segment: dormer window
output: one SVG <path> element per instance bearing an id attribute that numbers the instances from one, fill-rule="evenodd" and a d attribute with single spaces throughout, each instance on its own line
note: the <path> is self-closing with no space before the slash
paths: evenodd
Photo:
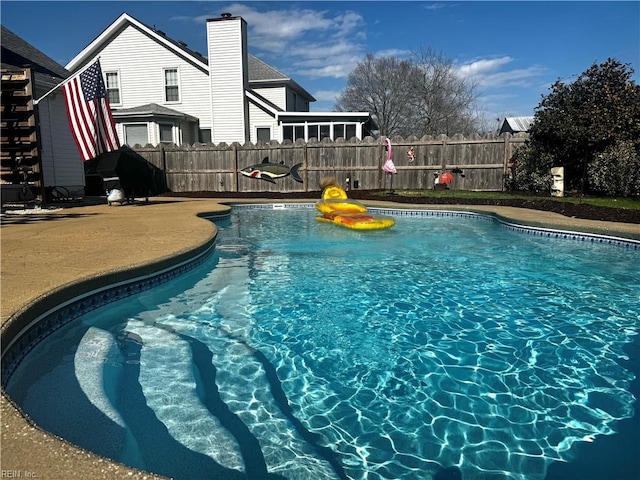
<path id="1" fill-rule="evenodd" d="M 164 71 L 165 99 L 165 102 L 170 103 L 176 103 L 180 101 L 179 86 L 179 77 L 177 68 L 165 68 Z"/>

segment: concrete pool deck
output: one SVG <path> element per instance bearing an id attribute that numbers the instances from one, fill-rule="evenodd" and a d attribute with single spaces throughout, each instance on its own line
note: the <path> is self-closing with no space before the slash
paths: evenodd
<path id="1" fill-rule="evenodd" d="M 269 200 L 152 198 L 150 203 L 110 207 L 105 204 L 73 207 L 25 215 L 2 215 L 0 232 L 1 318 L 3 336 L 19 314 L 41 300 L 52 303 L 73 292 L 82 290 L 81 285 L 106 277 L 112 280 L 131 278 L 141 271 L 152 271 L 209 244 L 215 237 L 215 225 L 197 216 L 204 212 L 223 212 L 229 210 L 223 203 L 295 203 Z M 32 425 L 3 392 L 0 402 L 0 465 L 4 477 L 50 479 L 156 479 L 161 477 L 120 465 L 76 447 Z M 552 213 L 509 207 L 395 204 L 388 202 L 364 202 L 369 206 L 382 208 L 467 211 L 492 213 L 504 220 L 526 225 L 600 234 L 640 240 L 640 224 L 626 224 L 575 219 Z M 314 203 L 307 199 L 298 203 Z"/>

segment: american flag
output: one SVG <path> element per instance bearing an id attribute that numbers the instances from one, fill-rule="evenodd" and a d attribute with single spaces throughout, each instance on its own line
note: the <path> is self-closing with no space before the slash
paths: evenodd
<path id="1" fill-rule="evenodd" d="M 66 103 L 69 123 L 83 162 L 95 157 L 102 153 L 118 149 L 120 145 L 112 115 L 99 61 L 97 59 L 93 64 L 66 82 L 62 88 Z"/>

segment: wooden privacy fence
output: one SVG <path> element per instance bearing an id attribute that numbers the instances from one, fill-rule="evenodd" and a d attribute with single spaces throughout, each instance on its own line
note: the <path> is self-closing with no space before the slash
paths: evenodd
<path id="1" fill-rule="evenodd" d="M 332 176 L 344 184 L 348 176 L 352 188 L 367 190 L 391 188 L 398 189 L 431 189 L 434 185 L 435 174 L 458 169 L 463 173 L 456 175 L 450 188 L 456 189 L 486 191 L 503 190 L 508 160 L 527 138 L 526 134 L 481 135 L 476 135 L 466 138 L 461 135 L 403 139 L 399 136 L 391 139 L 392 159 L 398 173 L 392 176 L 381 170 L 388 153 L 384 145 L 384 138 L 371 138 L 332 141 L 328 138 L 321 141 L 247 144 L 198 144 L 191 146 L 138 147 L 134 149 L 164 173 L 167 189 L 172 192 L 272 192 L 289 193 L 318 191 L 321 178 Z M 239 173 L 243 168 L 260 163 L 266 156 L 271 163 L 282 163 L 289 167 L 300 164 L 298 172 L 304 183 L 297 182 L 290 176 L 276 179 L 274 184 L 258 179 L 249 178 Z M 412 146 L 416 157 L 411 162 L 407 154 Z"/>

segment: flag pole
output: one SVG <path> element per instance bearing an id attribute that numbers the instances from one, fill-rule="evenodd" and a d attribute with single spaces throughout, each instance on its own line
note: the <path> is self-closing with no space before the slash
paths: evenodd
<path id="1" fill-rule="evenodd" d="M 38 99 L 33 99 L 33 104 L 36 105 L 46 97 L 48 96 L 56 90 L 72 80 L 77 76 L 81 74 L 97 61 L 99 61 L 100 57 L 97 57 L 96 60 L 85 65 L 82 69 L 78 71 L 55 86 Z"/>

